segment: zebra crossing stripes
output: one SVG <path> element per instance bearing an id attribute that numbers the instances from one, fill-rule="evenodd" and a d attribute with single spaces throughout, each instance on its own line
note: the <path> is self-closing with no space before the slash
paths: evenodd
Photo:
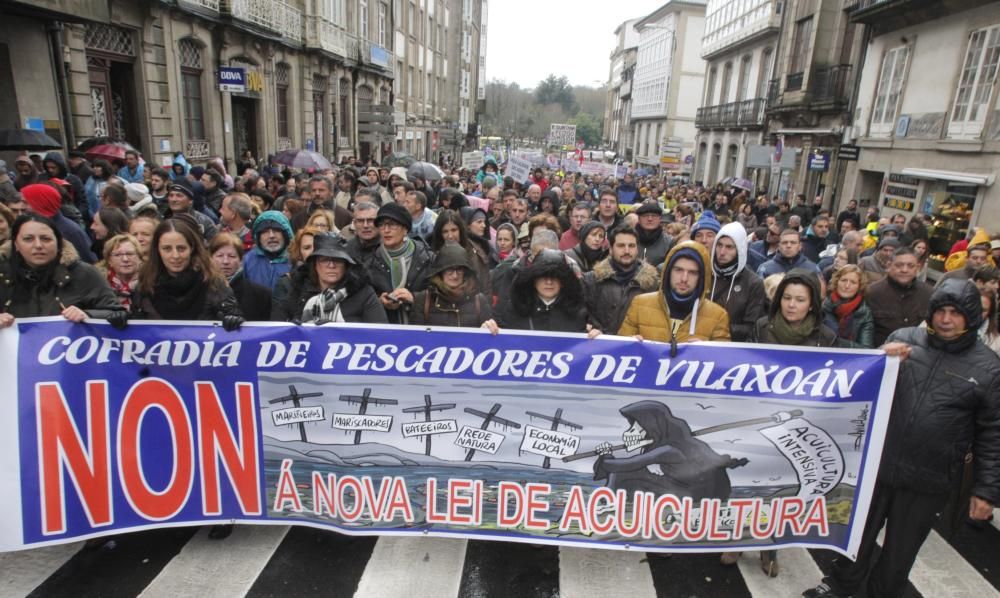
<path id="1" fill-rule="evenodd" d="M 806 549 L 798 548 L 789 548 L 778 551 L 779 576 L 772 578 L 767 576 L 762 569 L 758 552 L 744 552 L 737 563 L 747 588 L 752 596 L 799 596 L 804 589 L 815 586 L 824 575 Z"/>
<path id="2" fill-rule="evenodd" d="M 24 551 L 0 553 L 0 596 L 25 596 L 41 584 L 77 553 L 83 545 L 83 541 L 53 546 Z"/>
<path id="3" fill-rule="evenodd" d="M 653 582 L 651 571 L 647 563 L 646 553 L 638 551 L 596 551 L 592 549 L 561 546 L 559 550 L 559 583 L 560 597 L 571 598 L 590 596 L 616 596 L 622 598 L 656 598 L 657 594 Z"/>
<path id="4" fill-rule="evenodd" d="M 289 530 L 288 526 L 243 526 L 235 526 L 230 537 L 225 540 L 225 549 L 219 542 L 208 538 L 210 527 L 203 527 L 159 573 L 140 595 L 144 598 L 175 598 L 179 596 L 198 596 L 202 598 L 226 598 L 245 595 L 254 581 L 269 561 Z"/>
<path id="5" fill-rule="evenodd" d="M 1000 508 L 998 508 L 993 510 L 993 517 L 991 523 L 996 530 L 1000 530 Z"/>
<path id="6" fill-rule="evenodd" d="M 378 540 L 354 594 L 355 598 L 412 598 L 422 596 L 458 596 L 467 544 L 467 540 L 446 538 L 385 536 Z"/>
<path id="7" fill-rule="evenodd" d="M 932 531 L 922 546 L 909 577 L 910 582 L 925 597 L 967 596 L 981 598 L 1000 598 L 1000 593 L 973 567 L 936 532 Z"/>

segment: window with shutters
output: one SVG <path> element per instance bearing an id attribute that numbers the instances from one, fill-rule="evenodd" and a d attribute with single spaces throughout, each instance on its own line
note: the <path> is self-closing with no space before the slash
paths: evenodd
<path id="1" fill-rule="evenodd" d="M 909 47 L 901 46 L 887 51 L 883 58 L 881 70 L 878 81 L 869 130 L 869 135 L 873 137 L 887 137 L 893 132 L 899 103 L 906 66 L 908 61 Z"/>
<path id="2" fill-rule="evenodd" d="M 987 108 L 997 78 L 998 66 L 1000 62 L 1000 25 L 977 30 L 971 33 L 948 126 L 948 134 L 950 138 L 967 139 L 978 138 L 981 134 L 988 112 Z"/>
<path id="3" fill-rule="evenodd" d="M 368 39 L 370 34 L 369 31 L 369 23 L 368 4 L 367 0 L 359 0 L 358 5 L 358 35 L 363 39 Z"/>
<path id="4" fill-rule="evenodd" d="M 179 43 L 179 53 L 181 69 L 182 89 L 184 113 L 185 132 L 188 140 L 205 140 L 205 133 L 203 111 L 202 86 L 203 63 L 202 62 L 201 49 L 197 42 L 191 39 L 182 39 Z"/>

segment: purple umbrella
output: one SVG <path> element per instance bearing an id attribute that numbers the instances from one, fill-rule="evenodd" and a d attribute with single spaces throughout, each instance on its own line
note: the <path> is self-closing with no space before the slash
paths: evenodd
<path id="1" fill-rule="evenodd" d="M 272 163 L 282 164 L 291 167 L 306 170 L 323 170 L 331 168 L 331 164 L 325 157 L 318 153 L 311 151 L 294 149 L 280 152 L 273 156 Z"/>
<path id="2" fill-rule="evenodd" d="M 753 191 L 753 183 L 749 179 L 741 178 L 737 178 L 729 183 L 730 185 L 747 191 Z"/>

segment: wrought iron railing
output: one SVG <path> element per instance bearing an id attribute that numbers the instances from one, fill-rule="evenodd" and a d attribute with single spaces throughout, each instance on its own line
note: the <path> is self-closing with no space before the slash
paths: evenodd
<path id="1" fill-rule="evenodd" d="M 696 126 L 701 128 L 722 127 L 746 127 L 763 126 L 766 102 L 764 98 L 754 98 L 749 100 L 699 108 L 696 115 Z"/>
<path id="2" fill-rule="evenodd" d="M 219 12 L 220 8 L 220 0 L 179 0 L 181 4 L 191 5 L 215 12 Z"/>
<path id="3" fill-rule="evenodd" d="M 348 45 L 347 41 L 348 35 L 346 31 L 331 21 L 322 18 L 318 16 L 309 16 L 307 20 L 307 45 L 318 48 L 342 56 L 348 56 Z"/>
<path id="4" fill-rule="evenodd" d="M 284 37 L 290 40 L 301 43 L 304 41 L 303 14 L 301 10 L 290 5 L 284 2 L 275 2 L 275 12 L 277 28 Z"/>
<path id="5" fill-rule="evenodd" d="M 229 0 L 229 6 L 230 14 L 235 18 L 258 26 L 264 28 L 277 31 L 278 27 L 275 15 L 275 5 L 278 3 L 267 0 Z"/>
<path id="6" fill-rule="evenodd" d="M 210 146 L 208 141 L 204 140 L 188 140 L 185 144 L 185 149 L 184 154 L 187 159 L 207 159 L 210 155 Z"/>
<path id="7" fill-rule="evenodd" d="M 846 64 L 825 67 L 817 68 L 813 73 L 810 84 L 812 102 L 847 102 L 849 95 L 848 83 L 853 66 Z"/>

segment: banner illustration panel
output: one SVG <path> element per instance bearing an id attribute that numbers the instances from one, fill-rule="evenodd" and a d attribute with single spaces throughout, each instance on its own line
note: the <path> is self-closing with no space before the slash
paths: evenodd
<path id="1" fill-rule="evenodd" d="M 233 333 L 214 326 L 138 323 L 121 332 L 104 325 L 21 319 L 15 329 L 0 332 L 0 346 L 15 358 L 0 366 L 0 385 L 14 401 L 0 409 L 2 441 L 17 448 L 0 457 L 18 507 L 0 516 L 1 548 L 8 550 L 150 527 L 218 522 L 319 525 L 352 534 L 430 534 L 661 551 L 736 550 L 742 547 L 824 546 L 852 556 L 867 510 L 891 402 L 897 363 L 874 351 L 824 351 L 767 346 L 705 343 L 682 345 L 672 358 L 669 345 L 612 337 L 589 340 L 578 336 L 393 327 L 248 325 Z"/>

